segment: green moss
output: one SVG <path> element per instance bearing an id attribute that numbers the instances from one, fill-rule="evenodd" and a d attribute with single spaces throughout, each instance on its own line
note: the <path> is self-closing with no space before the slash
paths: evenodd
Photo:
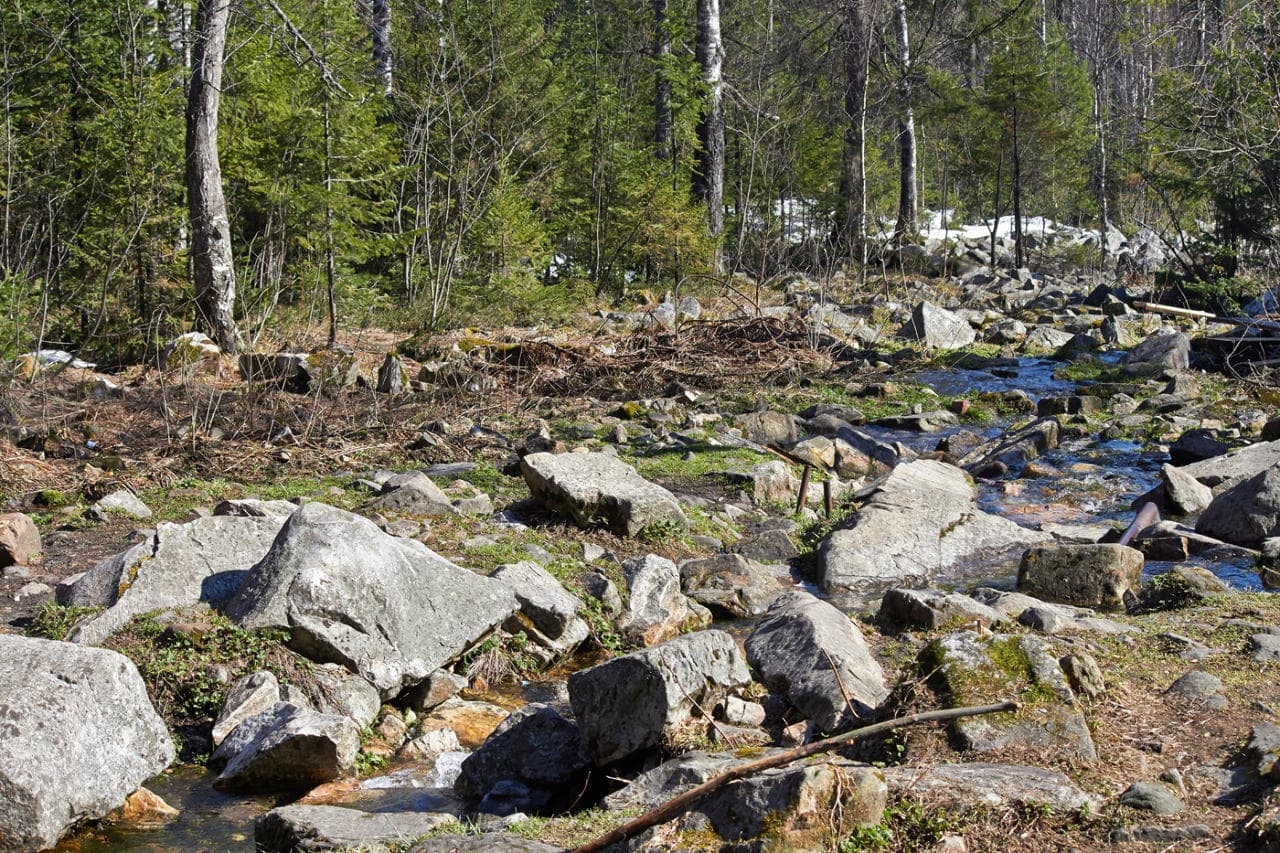
<path id="1" fill-rule="evenodd" d="M 52 602 L 47 602 L 39 607 L 24 631 L 27 636 L 56 640 L 64 640 L 75 625 L 92 615 L 100 611 L 101 607 L 77 606 L 65 606 Z"/>

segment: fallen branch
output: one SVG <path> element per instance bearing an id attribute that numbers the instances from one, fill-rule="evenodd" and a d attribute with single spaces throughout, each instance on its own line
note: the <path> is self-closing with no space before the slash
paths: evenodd
<path id="1" fill-rule="evenodd" d="M 738 765 L 647 812 L 627 823 L 587 843 L 571 849 L 567 853 L 597 853 L 611 845 L 628 839 L 651 827 L 667 822 L 683 812 L 711 793 L 735 781 L 827 751 L 862 738 L 921 722 L 940 721 L 1016 710 L 1019 706 L 1016 702 L 1006 701 L 995 704 L 929 711 L 897 718 L 864 727 Z"/>
<path id="2" fill-rule="evenodd" d="M 1232 322 L 1227 318 L 1221 317 L 1214 313 L 1142 301 L 1134 301 L 1134 307 L 1139 310 L 1148 312 L 1195 319 L 1212 320 L 1223 322 Z"/>

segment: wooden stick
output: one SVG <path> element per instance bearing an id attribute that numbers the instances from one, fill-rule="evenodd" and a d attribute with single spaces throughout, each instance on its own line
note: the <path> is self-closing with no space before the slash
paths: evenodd
<path id="1" fill-rule="evenodd" d="M 805 464 L 803 467 L 795 512 L 798 513 L 802 511 L 807 501 L 807 493 L 812 471 L 812 466 Z"/>
<path id="2" fill-rule="evenodd" d="M 1135 308 L 1149 312 L 1196 319 L 1213 320 L 1225 320 L 1214 313 L 1142 301 L 1133 302 Z"/>
<path id="3" fill-rule="evenodd" d="M 653 809 L 625 824 L 583 845 L 570 849 L 567 853 L 598 853 L 611 845 L 628 839 L 651 827 L 664 823 L 676 817 L 709 794 L 735 781 L 818 754 L 828 751 L 853 741 L 905 726 L 923 722 L 952 720 L 957 718 L 1018 710 L 1017 702 L 1005 701 L 989 705 L 928 711 L 897 718 L 857 729 L 736 766 Z"/>

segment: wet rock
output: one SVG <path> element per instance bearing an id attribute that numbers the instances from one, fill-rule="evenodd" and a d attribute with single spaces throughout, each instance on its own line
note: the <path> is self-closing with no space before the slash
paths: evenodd
<path id="1" fill-rule="evenodd" d="M 98 819 L 117 808 L 145 780 L 164 770 L 176 757 L 171 737 L 149 700 L 143 681 L 133 663 L 116 652 L 0 633 L 0 773 L 0 848 L 7 850 L 37 850 L 52 847 L 65 830 L 78 821 Z"/>
<path id="2" fill-rule="evenodd" d="M 957 415 L 949 411 L 943 410 L 935 410 L 918 413 L 888 416 L 876 419 L 873 424 L 877 426 L 919 433 L 933 433 L 955 426 L 960 422 Z"/>
<path id="3" fill-rule="evenodd" d="M 978 625 L 988 627 L 1007 620 L 1006 616 L 969 596 L 932 590 L 918 590 L 898 588 L 888 591 L 882 599 L 879 610 L 879 617 L 906 628 L 930 630 Z"/>
<path id="4" fill-rule="evenodd" d="M 278 703 L 273 710 L 258 717 L 269 717 L 269 724 L 261 727 L 254 738 L 230 758 L 214 784 L 219 790 L 270 793 L 301 790 L 348 775 L 354 770 L 356 756 L 360 747 L 359 727 L 349 718 L 301 709 L 286 703 Z M 258 718 L 251 718 L 238 728 L 248 725 Z M 223 744 L 232 742 L 234 731 Z"/>
<path id="5" fill-rule="evenodd" d="M 135 616 L 147 612 L 186 607 L 202 602 L 221 604 L 232 598 L 256 561 L 266 554 L 286 519 L 280 516 L 256 517 L 207 516 L 184 524 L 160 523 L 148 537 L 127 550 L 97 564 L 62 595 L 60 602 L 70 605 L 101 606 L 109 608 L 79 625 L 71 634 L 72 641 L 88 644 L 99 644 Z"/>
<path id="6" fill-rule="evenodd" d="M 451 729 L 464 749 L 478 749 L 508 715 L 508 711 L 500 706 L 487 702 L 476 700 L 465 700 L 454 697 L 449 699 L 432 709 L 422 723 L 424 727 L 431 725 L 441 725 Z"/>
<path id="7" fill-rule="evenodd" d="M 1202 484 L 1183 470 L 1172 465 L 1166 464 L 1161 467 L 1161 478 L 1169 512 L 1184 515 L 1195 515 L 1209 506 L 1213 499 L 1213 492 L 1209 487 Z"/>
<path id="8" fill-rule="evenodd" d="M 761 615 L 786 587 L 780 580 L 771 574 L 760 564 L 739 554 L 718 554 L 711 557 L 686 560 L 679 567 L 682 588 L 684 593 L 722 618 L 744 618 Z"/>
<path id="9" fill-rule="evenodd" d="M 570 676 L 568 683 L 572 708 L 594 762 L 601 766 L 656 744 L 702 709 L 711 709 L 731 691 L 744 687 L 751 679 L 734 639 L 724 631 L 710 630 L 683 635 L 667 643 L 613 659 Z"/>
<path id="10" fill-rule="evenodd" d="M 129 795 L 122 806 L 107 816 L 106 821 L 124 823 L 136 828 L 151 828 L 161 826 L 180 815 L 179 810 L 171 806 L 159 796 L 145 787 L 140 787 Z"/>
<path id="11" fill-rule="evenodd" d="M 734 425 L 742 431 L 743 437 L 758 444 L 770 444 L 791 445 L 799 439 L 801 426 L 801 419 L 794 415 L 770 410 L 760 412 L 753 412 L 739 415 L 734 418 Z"/>
<path id="12" fill-rule="evenodd" d="M 794 590 L 778 598 L 746 640 L 745 645 L 748 660 L 762 682 L 824 732 L 836 732 L 850 727 L 856 719 L 868 716 L 889 696 L 883 671 L 856 625 L 838 609 L 806 592 Z"/>
<path id="13" fill-rule="evenodd" d="M 1018 712 L 993 714 L 956 720 L 953 725 L 963 748 L 981 752 L 1012 746 L 1028 747 L 1039 750 L 1065 750 L 1088 762 L 1098 757 L 1085 718 L 1076 704 L 1074 692 L 1049 642 L 1031 635 L 982 635 L 969 631 L 951 633 L 930 643 L 920 654 L 921 672 L 934 673 L 942 689 L 956 705 L 979 705 L 1019 696 L 1025 704 Z"/>
<path id="14" fill-rule="evenodd" d="M 1120 609 L 1125 607 L 1126 597 L 1136 595 L 1145 559 L 1139 550 L 1116 544 L 1066 545 L 1032 547 L 1025 552 L 1018 573 L 1018 589 L 1047 601 L 1080 606 Z"/>
<path id="15" fill-rule="evenodd" d="M 1132 783 L 1119 797 L 1119 803 L 1135 809 L 1152 812 L 1159 815 L 1166 816 L 1177 814 L 1184 810 L 1185 806 L 1181 799 L 1166 785 L 1158 782 L 1140 782 Z"/>
<path id="16" fill-rule="evenodd" d="M 1126 355 L 1125 368 L 1131 372 L 1156 371 L 1165 368 L 1184 370 L 1189 367 L 1190 345 L 1190 338 L 1184 333 L 1172 330 L 1161 330 L 1151 335 Z"/>
<path id="17" fill-rule="evenodd" d="M 554 510 L 568 514 L 582 527 L 605 526 L 620 536 L 635 536 L 649 525 L 670 524 L 684 528 L 686 520 L 674 496 L 669 491 L 640 477 L 632 467 L 609 455 L 598 453 L 574 453 L 564 454 L 532 453 L 520 460 L 521 471 L 533 495 Z"/>
<path id="18" fill-rule="evenodd" d="M 679 570 L 670 559 L 653 555 L 628 559 L 622 567 L 629 594 L 625 611 L 620 618 L 619 627 L 634 642 L 652 645 L 668 640 L 683 631 L 704 627 L 712 621 L 708 609 L 682 594 Z"/>
<path id="19" fill-rule="evenodd" d="M 257 818 L 254 827 L 254 841 L 258 850 L 285 853 L 302 850 L 311 851 L 360 849 L 366 851 L 388 850 L 407 839 L 422 836 L 459 821 L 453 814 L 430 812 L 392 811 L 365 812 L 354 808 L 325 805 L 290 805 L 276 808 Z"/>
<path id="20" fill-rule="evenodd" d="M 1280 465 L 1274 466 L 1219 493 L 1202 513 L 1196 523 L 1196 532 L 1231 543 L 1248 547 L 1259 547 L 1264 539 L 1280 534 Z"/>
<path id="21" fill-rule="evenodd" d="M 1036 420 L 1025 426 L 1001 436 L 973 450 L 957 460 L 957 464 L 972 475 L 987 478 L 998 478 L 1010 474 L 1016 475 L 1029 461 L 1058 446 L 1060 425 L 1056 418 L 1049 417 Z"/>
<path id="22" fill-rule="evenodd" d="M 909 766 L 885 768 L 885 774 L 890 793 L 918 793 L 952 806 L 971 807 L 978 804 L 990 806 L 1025 805 L 1046 806 L 1056 813 L 1070 813 L 1085 809 L 1096 814 L 1101 804 L 1099 798 L 1080 789 L 1064 773 L 1022 765 L 976 762 L 942 764 L 928 768 Z"/>
<path id="23" fill-rule="evenodd" d="M 547 814 L 567 809 L 580 792 L 584 776 L 591 763 L 583 737 L 577 725 L 550 705 L 529 704 L 511 713 L 478 750 L 465 759 L 454 789 L 472 801 L 481 800 L 500 783 L 511 780 L 519 781 L 529 792 L 522 801 L 504 803 L 508 810 L 496 813 L 525 812 Z M 481 803 L 480 810 L 494 814 Z"/>
<path id="24" fill-rule="evenodd" d="M 1046 534 L 1025 529 L 1005 519 L 981 511 L 977 506 L 975 488 L 963 471 L 940 461 L 919 460 L 901 465 L 865 492 L 870 499 L 854 514 L 850 525 L 829 535 L 818 548 L 819 579 L 824 592 L 849 592 L 863 596 L 896 586 L 926 583 L 936 574 L 965 559 L 1011 551 L 1048 539 Z"/>
<path id="25" fill-rule="evenodd" d="M 583 604 L 562 586 L 559 581 L 538 563 L 531 561 L 522 561 L 518 563 L 500 565 L 491 574 L 511 588 L 520 604 L 520 612 L 531 622 L 537 633 L 539 642 L 558 656 L 572 653 L 590 634 L 589 626 L 578 614 Z"/>
<path id="26" fill-rule="evenodd" d="M 908 340 L 918 340 L 928 348 L 949 350 L 960 349 L 976 341 L 976 333 L 970 324 L 964 319 L 952 312 L 925 301 L 913 307 L 911 320 L 899 330 L 899 335 Z"/>
<path id="27" fill-rule="evenodd" d="M 1104 407 L 1101 397 L 1086 395 L 1074 395 L 1066 397 L 1047 397 L 1040 399 L 1037 405 L 1037 414 L 1042 417 L 1060 415 L 1090 414 L 1102 411 Z"/>
<path id="28" fill-rule="evenodd" d="M 1049 325 L 1038 324 L 1031 328 L 1023 344 L 1023 351 L 1035 353 L 1051 352 L 1056 354 L 1062 348 L 1071 344 L 1076 336 L 1072 333 Z M 1063 354 L 1063 358 L 1069 358 L 1070 354 Z"/>
<path id="29" fill-rule="evenodd" d="M 16 565 L 25 565 L 31 562 L 33 558 L 41 552 L 42 547 L 40 535 L 37 527 L 31 518 L 21 513 L 0 513 L 0 568 Z"/>
<path id="30" fill-rule="evenodd" d="M 839 422 L 837 426 L 858 426 L 866 422 L 865 414 L 855 407 L 844 404 L 834 403 L 818 403 L 799 412 L 800 417 L 811 422 L 816 418 L 827 417 L 834 418 Z M 812 423 L 807 423 L 806 427 L 809 432 L 819 434 L 828 435 L 837 430 L 826 430 Z"/>
<path id="31" fill-rule="evenodd" d="M 375 686 L 385 699 L 426 678 L 437 668 L 451 661 L 517 610 L 518 604 L 511 590 L 500 582 L 476 575 L 442 558 L 417 541 L 388 536 L 366 519 L 320 503 L 305 504 L 284 526 L 270 550 L 253 569 L 227 608 L 227 615 L 245 628 L 278 628 L 290 631 L 292 647 L 315 660 L 343 662 Z M 448 614 L 448 618 L 424 619 L 423 613 Z"/>

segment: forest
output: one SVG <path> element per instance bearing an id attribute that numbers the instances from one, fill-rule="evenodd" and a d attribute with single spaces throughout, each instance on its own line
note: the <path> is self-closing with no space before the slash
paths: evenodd
<path id="1" fill-rule="evenodd" d="M 471 321 L 526 322 L 642 287 L 662 290 L 747 276 L 859 274 L 916 239 L 927 210 L 957 223 L 1034 214 L 1102 230 L 1152 228 L 1180 252 L 1177 274 L 1215 286 L 1267 278 L 1280 197 L 1280 9 L 1254 0 L 661 0 L 13 0 L 0 6 L 0 354 L 59 346 L 108 364 L 151 359 L 165 338 L 194 327 L 210 331 L 226 349 L 249 348 L 276 322 L 372 324 L 423 332 Z"/>

